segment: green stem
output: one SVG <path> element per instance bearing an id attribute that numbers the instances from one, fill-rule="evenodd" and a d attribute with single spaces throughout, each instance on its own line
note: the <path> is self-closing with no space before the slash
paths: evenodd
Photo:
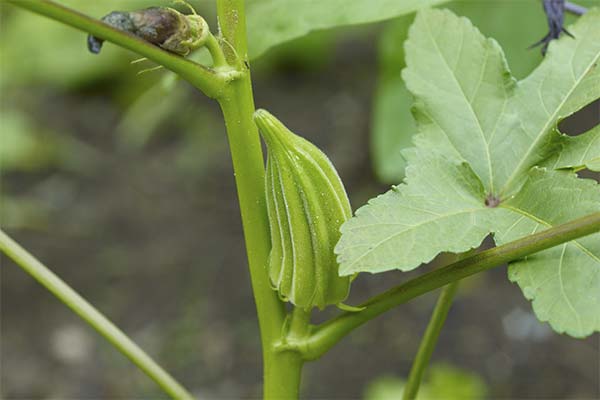
<path id="1" fill-rule="evenodd" d="M 209 33 L 206 43 L 206 47 L 210 53 L 213 61 L 213 65 L 216 69 L 225 68 L 229 67 L 224 55 L 222 48 L 220 46 L 218 41 L 212 33 Z"/>
<path id="2" fill-rule="evenodd" d="M 241 77 L 233 81 L 227 86 L 219 100 L 224 115 L 233 163 L 246 244 L 247 255 L 260 328 L 263 351 L 264 399 L 289 399 L 298 397 L 301 371 L 303 363 L 301 354 L 295 351 L 278 351 L 275 346 L 280 342 L 286 315 L 284 306 L 271 286 L 266 267 L 270 248 L 270 238 L 264 189 L 264 163 L 258 130 L 252 119 L 255 110 L 249 71 L 245 71 Z M 217 0 L 217 9 L 222 36 L 231 46 L 224 47 L 226 57 L 230 65 L 235 65 L 242 60 L 247 60 L 247 51 L 244 0 Z"/>
<path id="3" fill-rule="evenodd" d="M 304 363 L 302 356 L 296 351 L 273 352 L 270 356 L 264 359 L 265 366 L 264 370 L 263 397 L 264 400 L 290 400 L 299 399 L 300 395 L 301 374 Z"/>
<path id="4" fill-rule="evenodd" d="M 424 371 L 428 364 L 447 316 L 458 287 L 458 280 L 443 288 L 435 307 L 429 323 L 422 339 L 416 356 L 411 369 L 407 383 L 404 389 L 403 400 L 415 400 Z"/>
<path id="5" fill-rule="evenodd" d="M 304 309 L 300 307 L 294 307 L 291 315 L 291 319 L 288 337 L 290 341 L 302 340 L 306 338 L 310 331 L 310 322 L 311 312 Z"/>
<path id="6" fill-rule="evenodd" d="M 192 395 L 187 391 L 165 371 L 148 355 L 102 314 L 50 270 L 2 231 L 0 229 L 0 250 L 53 294 L 103 336 L 116 348 L 136 365 L 153 380 L 169 395 L 175 399 L 193 399 Z"/>
<path id="7" fill-rule="evenodd" d="M 163 50 L 135 36 L 113 28 L 106 24 L 49 0 L 5 0 L 11 4 L 26 9 L 53 19 L 135 52 L 165 67 L 191 83 L 211 98 L 216 98 L 221 92 L 227 81 L 223 76 L 210 69 L 195 63 L 182 57 Z M 82 54 L 85 48 L 82 41 Z M 218 58 L 215 63 L 219 62 Z"/>
<path id="8" fill-rule="evenodd" d="M 408 380 L 403 392 L 403 400 L 414 400 L 418 392 L 419 388 L 424 372 L 428 365 L 433 351 L 436 345 L 439 335 L 444 324 L 458 288 L 459 281 L 455 281 L 442 288 L 441 292 L 427 327 L 425 333 L 421 339 L 420 345 L 412 365 Z M 476 254 L 477 250 L 474 249 L 464 253 L 452 255 L 447 255 L 443 258 L 449 258 L 443 262 L 455 262 L 466 258 L 471 255 Z"/>
<path id="9" fill-rule="evenodd" d="M 247 60 L 247 37 L 245 11 L 245 0 L 217 0 L 217 11 L 222 38 L 228 43 L 228 46 L 224 46 L 224 51 L 229 64 L 236 65 L 239 60 Z"/>
<path id="10" fill-rule="evenodd" d="M 420 276 L 372 298 L 359 306 L 366 308 L 361 312 L 345 312 L 333 319 L 315 328 L 309 339 L 301 346 L 305 351 L 304 358 L 311 359 L 318 358 L 354 329 L 385 312 L 418 296 L 474 274 L 490 269 L 526 256 L 596 232 L 600 231 L 600 212 L 570 222 L 550 228 L 546 230 L 474 255 L 429 273 Z"/>
<path id="11" fill-rule="evenodd" d="M 247 73 L 243 78 L 233 81 L 220 100 L 227 129 L 234 170 L 246 245 L 247 256 L 259 323 L 263 350 L 264 398 L 288 398 L 285 390 L 288 380 L 286 368 L 297 368 L 300 357 L 293 361 L 293 352 L 279 353 L 274 350 L 274 344 L 280 340 L 285 319 L 285 306 L 278 298 L 276 292 L 272 289 L 266 267 L 270 248 L 270 239 L 264 190 L 264 171 L 262 153 L 257 129 L 252 119 L 254 109 L 249 77 Z"/>

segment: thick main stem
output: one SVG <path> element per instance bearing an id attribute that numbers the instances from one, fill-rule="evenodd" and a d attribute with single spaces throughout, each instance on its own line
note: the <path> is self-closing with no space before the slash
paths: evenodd
<path id="1" fill-rule="evenodd" d="M 258 133 L 252 119 L 254 108 L 249 78 L 247 74 L 244 78 L 232 82 L 225 95 L 220 101 L 226 123 L 233 162 L 244 231 L 250 273 L 260 328 L 263 351 L 264 399 L 276 399 L 297 398 L 302 363 L 300 354 L 293 352 L 276 352 L 274 348 L 275 343 L 280 340 L 285 317 L 284 305 L 278 298 L 276 293 L 271 287 L 266 267 L 270 248 L 270 240 L 264 193 L 264 171 L 262 153 Z"/>
<path id="2" fill-rule="evenodd" d="M 264 188 L 264 163 L 258 130 L 253 121 L 253 114 L 255 110 L 249 71 L 245 71 L 241 77 L 229 83 L 218 99 L 224 115 L 233 163 L 244 232 L 249 266 L 260 328 L 263 349 L 264 399 L 289 399 L 298 397 L 301 370 L 303 363 L 301 355 L 294 351 L 277 351 L 274 346 L 281 339 L 284 322 L 286 315 L 284 305 L 271 287 L 267 269 L 268 256 L 270 249 L 270 240 Z M 218 0 L 217 8 L 222 35 L 236 52 L 226 50 L 226 56 L 230 65 L 243 64 L 238 61 L 247 60 L 247 53 L 244 0 Z"/>
<path id="3" fill-rule="evenodd" d="M 443 288 L 435 307 L 430 320 L 423 337 L 411 369 L 407 383 L 404 388 L 403 400 L 413 400 L 416 398 L 423 374 L 428 364 L 449 311 L 458 287 L 458 280 Z"/>

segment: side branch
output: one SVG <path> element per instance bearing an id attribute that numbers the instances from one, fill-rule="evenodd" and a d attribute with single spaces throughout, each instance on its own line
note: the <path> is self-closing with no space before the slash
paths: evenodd
<path id="1" fill-rule="evenodd" d="M 112 344 L 117 349 L 128 358 L 153 380 L 171 397 L 178 400 L 192 400 L 193 396 L 168 373 L 164 370 L 148 355 L 117 327 L 109 320 L 50 270 L 2 231 L 0 229 L 0 251 L 4 253 L 26 272 L 34 278 Z"/>
<path id="2" fill-rule="evenodd" d="M 210 97 L 215 98 L 219 96 L 227 80 L 212 70 L 182 57 L 165 51 L 130 34 L 113 28 L 97 20 L 49 0 L 6 0 L 15 6 L 20 7 L 63 23 L 137 53 L 174 72 L 182 78 L 186 80 Z M 82 49 L 86 47 L 82 39 Z"/>
<path id="3" fill-rule="evenodd" d="M 600 212 L 590 215 L 546 230 L 477 254 L 415 278 L 372 298 L 359 306 L 366 308 L 361 312 L 345 312 L 333 319 L 315 328 L 312 335 L 301 345 L 306 359 L 316 359 L 326 352 L 351 331 L 372 319 L 387 311 L 416 297 L 477 273 L 499 266 L 503 264 L 590 234 L 600 231 Z"/>
<path id="4" fill-rule="evenodd" d="M 403 394 L 403 400 L 413 400 L 416 398 L 424 372 L 428 365 L 442 329 L 458 288 L 458 280 L 443 288 L 436 305 L 429 323 L 423 336 L 416 356 L 413 363 Z"/>

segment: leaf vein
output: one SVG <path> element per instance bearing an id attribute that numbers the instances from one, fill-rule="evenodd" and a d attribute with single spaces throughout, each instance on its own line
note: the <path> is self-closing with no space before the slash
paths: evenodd
<path id="1" fill-rule="evenodd" d="M 453 70 L 450 66 L 444 54 L 439 47 L 431 31 L 431 25 L 427 24 L 427 31 L 430 37 L 446 68 L 450 71 L 450 75 L 457 86 L 460 90 L 476 123 L 482 141 L 483 141 L 486 154 L 488 169 L 488 175 L 490 191 L 493 191 L 493 175 L 490 151 L 489 150 L 489 145 L 485 137 L 481 123 L 474 109 L 472 104 L 468 101 L 468 97 L 460 83 L 456 77 Z M 462 34 L 464 38 L 464 32 L 461 30 Z"/>

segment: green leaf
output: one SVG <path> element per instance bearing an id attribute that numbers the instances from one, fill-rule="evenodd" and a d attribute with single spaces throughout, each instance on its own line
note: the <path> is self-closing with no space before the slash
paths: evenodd
<path id="1" fill-rule="evenodd" d="M 574 337 L 584 337 L 600 330 L 600 234 L 594 234 L 532 255 L 509 265 L 509 279 L 519 284 L 525 296 L 532 301 L 534 310 L 540 321 L 548 321 L 554 330 L 560 333 L 565 332 Z M 530 172 L 528 180 L 518 194 L 503 205 L 513 215 L 505 215 L 501 222 L 504 226 L 496 228 L 495 240 L 499 245 L 568 221 L 576 219 L 600 210 L 600 186 L 593 180 L 578 179 L 575 174 L 563 172 L 550 172 L 543 169 L 535 169 Z"/>
<path id="2" fill-rule="evenodd" d="M 407 271 L 416 268 L 423 262 L 428 262 L 443 250 L 458 253 L 478 247 L 487 234 L 496 210 L 485 208 L 485 192 L 480 180 L 466 163 L 460 163 L 414 150 L 407 154 L 409 162 L 405 183 L 374 199 L 356 212 L 356 216 L 342 225 L 342 237 L 336 248 L 341 276 L 365 271 L 373 273 L 396 269 Z"/>
<path id="3" fill-rule="evenodd" d="M 406 43 L 407 61 L 408 67 L 402 73 L 409 89 L 416 96 L 415 116 L 420 127 L 419 145 L 445 154 L 457 160 L 467 161 L 482 181 L 488 192 L 495 193 L 494 156 L 489 144 L 495 137 L 500 136 L 506 123 L 502 117 L 515 83 L 510 75 L 502 52 L 496 41 L 484 38 L 468 19 L 456 17 L 448 11 L 433 11 L 419 13 L 410 31 L 409 39 Z"/>
<path id="4" fill-rule="evenodd" d="M 599 17 L 598 11 L 591 11 L 570 29 L 577 39 L 566 38 L 552 43 L 545 61 L 527 78 L 516 85 L 509 73 L 501 50 L 495 41 L 484 38 L 466 19 L 452 18 L 450 12 L 433 11 L 420 14 L 411 30 L 411 35 L 406 45 L 408 66 L 403 75 L 411 92 L 417 97 L 416 118 L 422 131 L 417 140 L 417 144 L 468 162 L 481 179 L 489 193 L 498 197 L 508 197 L 516 191 L 527 171 L 557 150 L 559 137 L 555 131 L 558 121 L 587 105 L 593 94 L 600 97 L 600 88 L 581 90 L 588 82 L 587 75 L 592 75 L 600 55 L 600 32 L 595 25 Z"/>
<path id="5" fill-rule="evenodd" d="M 557 169 L 567 169 L 578 170 L 586 168 L 592 171 L 600 172 L 600 126 L 598 126 L 583 134 L 574 137 L 568 136 L 564 136 L 561 138 L 563 149 L 555 156 L 549 160 L 546 164 L 552 168 Z"/>
<path id="6" fill-rule="evenodd" d="M 490 143 L 498 156 L 495 171 L 497 186 L 502 188 L 501 193 L 509 194 L 517 188 L 526 171 L 546 158 L 558 148 L 559 137 L 556 133 L 556 126 L 561 119 L 574 113 L 591 101 L 600 97 L 600 87 L 598 79 L 590 79 L 597 76 L 597 64 L 600 59 L 600 11 L 595 9 L 590 11 L 569 29 L 576 39 L 565 37 L 561 40 L 551 43 L 546 60 L 527 78 L 518 84 L 514 100 L 509 104 L 507 118 L 511 119 L 511 113 L 517 115 L 517 122 L 511 126 L 509 123 Z M 593 80 L 597 84 L 588 86 Z"/>
<path id="7" fill-rule="evenodd" d="M 411 137 L 415 131 L 415 121 L 409 113 L 412 102 L 412 95 L 404 88 L 404 84 L 398 79 L 394 79 L 405 66 L 403 43 L 406 33 L 406 18 L 400 18 L 389 25 L 380 37 L 379 42 L 380 51 L 379 56 L 380 67 L 378 87 L 374 96 L 373 125 L 371 136 L 373 166 L 378 177 L 382 182 L 397 183 L 404 177 L 405 161 L 401 155 L 402 149 L 409 147 Z M 527 45 L 538 40 L 548 28 L 543 14 L 541 4 L 537 1 L 502 2 L 470 1 L 452 1 L 447 6 L 456 13 L 468 17 L 486 36 L 494 38 L 502 47 L 514 76 L 518 78 L 524 77 L 534 69 L 542 59 L 540 52 L 528 49 Z M 594 93 L 592 82 L 579 84 L 579 90 L 588 89 L 590 94 Z M 594 6 L 594 1 L 581 0 L 577 3 L 589 7 Z M 565 21 L 574 21 L 575 17 L 567 13 Z"/>
<path id="8" fill-rule="evenodd" d="M 532 83 L 551 72 L 556 74 L 552 78 L 562 79 L 560 64 L 578 47 L 582 56 L 572 62 L 581 65 L 600 54 L 600 46 L 581 33 L 578 44 L 569 38 L 559 41 L 560 51 L 551 45 L 547 60 L 521 85 L 529 91 L 523 91 L 510 75 L 501 50 L 495 41 L 486 39 L 464 18 L 458 18 L 448 11 L 429 10 L 418 13 L 406 46 L 408 66 L 403 75 L 416 99 L 415 112 L 420 132 L 416 139 L 418 150 L 412 152 L 406 183 L 373 200 L 342 227 L 343 236 L 336 248 L 341 266 L 340 273 L 346 275 L 362 271 L 379 272 L 392 269 L 411 270 L 443 251 L 462 252 L 477 246 L 486 235 L 493 230 L 494 212 L 486 206 L 502 200 L 498 195 L 498 175 L 504 173 L 504 182 L 509 171 L 507 159 L 512 159 L 513 172 L 517 165 L 526 165 L 528 152 L 538 151 L 537 143 L 546 132 L 541 128 L 536 135 L 515 138 L 513 132 L 532 122 L 522 121 L 515 104 L 525 108 L 523 102 L 527 99 L 540 107 L 538 97 L 540 93 L 530 87 Z M 594 22 L 589 17 L 573 28 L 573 32 L 589 31 Z M 564 82 L 560 93 L 567 92 L 562 98 L 565 102 L 579 81 L 571 80 L 571 91 Z M 536 121 L 553 128 L 558 118 L 546 115 L 545 121 Z M 515 175 L 515 179 L 526 179 L 526 171 Z M 548 97 L 558 101 L 558 93 L 549 93 Z M 495 146 L 496 138 L 504 138 Z"/>
<path id="9" fill-rule="evenodd" d="M 312 31 L 352 25 L 370 23 L 389 19 L 402 15 L 411 13 L 419 9 L 447 2 L 448 0 L 331 0 L 324 1 L 305 0 L 255 0 L 248 2 L 247 13 L 249 54 L 252 59 L 261 55 L 271 47 L 305 35 Z"/>
<path id="10" fill-rule="evenodd" d="M 459 18 L 447 11 L 427 10 L 419 13 L 411 29 L 406 47 L 408 65 L 402 74 L 415 98 L 414 112 L 419 132 L 415 139 L 416 147 L 406 153 L 408 164 L 405 183 L 371 201 L 342 226 L 342 237 L 336 248 L 341 274 L 361 272 L 380 272 L 392 269 L 409 270 L 445 251 L 459 253 L 478 246 L 487 234 L 494 232 L 499 243 L 600 210 L 600 199 L 597 185 L 581 180 L 571 173 L 531 168 L 537 165 L 548 165 L 553 160 L 589 159 L 586 149 L 594 149 L 596 129 L 578 138 L 569 139 L 558 133 L 557 123 L 600 95 L 600 91 L 581 84 L 593 82 L 594 66 L 600 56 L 600 25 L 600 12 L 592 10 L 573 27 L 568 28 L 578 39 L 565 37 L 551 44 L 547 58 L 528 78 L 518 83 L 510 74 L 502 52 L 496 42 L 485 38 L 464 18 Z M 600 240 L 592 247 L 587 239 L 566 245 L 567 255 L 556 254 L 557 249 L 549 250 L 547 259 L 528 270 L 528 277 L 537 283 L 542 282 L 535 274 L 548 275 L 548 269 L 566 271 L 573 276 L 562 278 L 570 304 L 579 315 L 600 315 L 599 264 L 596 256 Z M 566 314 L 558 302 L 553 309 L 543 300 L 533 307 L 542 320 L 549 321 L 556 330 L 583 337 L 600 328 L 594 320 L 582 322 Z M 535 299 L 556 298 L 555 286 L 540 286 L 535 293 Z M 527 297 L 534 298 L 532 290 L 528 288 Z M 587 243 L 584 251 L 578 243 Z M 525 226 L 527 231 L 515 229 Z"/>
<path id="11" fill-rule="evenodd" d="M 401 79 L 401 70 L 405 67 L 404 42 L 408 33 L 408 27 L 414 18 L 407 16 L 396 19 L 390 23 L 379 37 L 378 54 L 380 68 L 377 88 L 374 96 L 371 138 L 371 150 L 374 170 L 380 181 L 387 183 L 398 183 L 404 176 L 406 162 L 401 154 L 402 150 L 411 146 L 413 133 L 416 133 L 416 124 L 410 112 L 413 98 Z M 522 76 L 533 69 L 541 58 L 538 52 L 531 52 L 526 49 L 524 37 L 530 37 L 530 42 L 534 41 L 538 34 L 546 29 L 545 20 L 539 17 L 541 7 L 537 3 L 529 1 L 521 2 L 502 2 L 494 4 L 494 11 L 490 13 L 490 6 L 487 2 L 457 1 L 447 4 L 450 8 L 469 18 L 501 43 L 507 54 L 507 58 L 512 61 L 511 66 L 519 72 L 515 75 Z M 507 24 L 508 18 L 513 23 Z"/>

